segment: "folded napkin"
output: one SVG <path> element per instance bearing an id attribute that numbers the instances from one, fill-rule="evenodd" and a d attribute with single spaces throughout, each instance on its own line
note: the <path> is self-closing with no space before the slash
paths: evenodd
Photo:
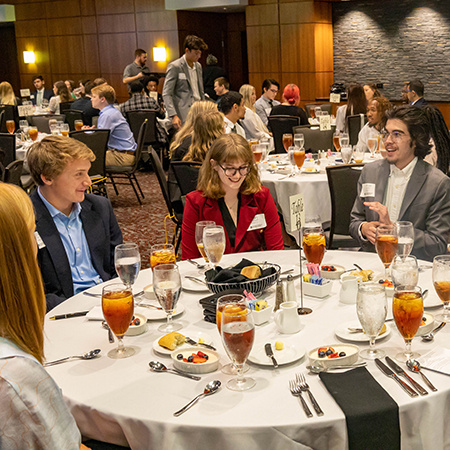
<path id="1" fill-rule="evenodd" d="M 204 314 L 204 320 L 212 323 L 216 323 L 216 307 L 217 299 L 224 295 L 231 294 L 242 294 L 244 290 L 240 289 L 228 289 L 216 294 L 212 294 L 199 300 L 199 302 L 202 306 Z"/>
<path id="2" fill-rule="evenodd" d="M 205 274 L 206 279 L 208 282 L 223 283 L 237 283 L 244 282 L 250 280 L 246 276 L 239 274 L 244 267 L 258 265 L 246 259 L 242 259 L 240 263 L 230 268 L 224 269 L 218 266 L 216 269 L 212 269 L 208 270 Z M 272 274 L 276 272 L 275 267 L 270 267 L 266 269 L 261 269 L 261 278 Z"/>
<path id="3" fill-rule="evenodd" d="M 366 450 L 393 449 L 400 449 L 400 436 L 399 409 L 397 404 L 364 367 L 360 367 L 341 373 L 320 373 L 319 376 L 327 389 L 343 411 L 346 417 L 349 445 L 350 450 L 362 449 Z"/>

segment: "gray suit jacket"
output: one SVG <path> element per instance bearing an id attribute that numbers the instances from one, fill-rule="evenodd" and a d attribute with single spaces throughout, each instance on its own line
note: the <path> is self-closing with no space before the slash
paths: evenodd
<path id="1" fill-rule="evenodd" d="M 182 122 L 185 122 L 190 107 L 194 102 L 193 91 L 191 85 L 188 64 L 183 56 L 169 64 L 166 75 L 163 91 L 163 98 L 165 107 L 169 117 L 178 116 Z M 203 85 L 202 68 L 199 62 L 195 63 L 197 74 L 199 92 L 202 100 L 205 100 Z"/>
<path id="2" fill-rule="evenodd" d="M 450 178 L 437 169 L 422 160 L 418 160 L 407 186 L 399 215 L 399 221 L 409 221 L 413 223 L 415 235 L 412 253 L 418 258 L 431 261 L 437 255 L 446 253 L 450 226 Z M 365 250 L 373 250 L 374 246 L 367 241 L 361 239 L 358 232 L 360 225 L 367 221 L 377 221 L 379 218 L 377 213 L 365 207 L 363 202 L 376 201 L 383 203 L 386 188 L 390 172 L 390 164 L 385 160 L 381 160 L 366 165 L 361 174 L 358 184 L 357 196 L 351 213 L 350 234 L 358 241 Z M 375 197 L 359 197 L 363 183 L 372 183 L 376 184 Z"/>

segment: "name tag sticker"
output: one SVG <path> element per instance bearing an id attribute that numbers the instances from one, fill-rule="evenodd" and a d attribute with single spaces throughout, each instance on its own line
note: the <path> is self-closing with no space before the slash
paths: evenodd
<path id="1" fill-rule="evenodd" d="M 41 249 L 46 247 L 46 246 L 44 242 L 40 236 L 37 230 L 34 234 L 36 242 L 38 246 L 38 249 Z"/>
<path id="2" fill-rule="evenodd" d="M 250 231 L 258 229 L 265 228 L 267 225 L 264 214 L 257 214 L 252 221 L 247 231 Z"/>
<path id="3" fill-rule="evenodd" d="M 179 79 L 182 80 L 187 80 L 187 78 L 185 74 L 183 73 L 179 73 Z"/>
<path id="4" fill-rule="evenodd" d="M 360 197 L 375 197 L 375 191 L 376 185 L 373 183 L 364 183 L 361 190 Z"/>

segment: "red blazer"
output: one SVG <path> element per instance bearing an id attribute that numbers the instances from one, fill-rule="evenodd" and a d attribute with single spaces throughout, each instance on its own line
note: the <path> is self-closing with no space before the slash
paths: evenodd
<path id="1" fill-rule="evenodd" d="M 284 250 L 281 227 L 276 206 L 268 188 L 262 187 L 260 191 L 252 195 L 241 195 L 241 203 L 235 241 L 235 247 L 231 247 L 225 228 L 226 242 L 225 254 L 234 253 L 256 251 L 264 248 L 268 250 Z M 198 221 L 211 220 L 218 225 L 224 226 L 219 206 L 218 201 L 204 197 L 200 191 L 194 191 L 187 195 L 183 216 L 182 233 L 182 259 L 192 259 L 201 257 L 195 241 L 195 226 Z M 264 214 L 267 226 L 261 229 L 247 231 L 256 214 Z"/>

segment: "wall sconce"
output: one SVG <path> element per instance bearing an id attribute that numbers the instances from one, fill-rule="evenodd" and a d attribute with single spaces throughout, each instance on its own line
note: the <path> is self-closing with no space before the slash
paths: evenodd
<path id="1" fill-rule="evenodd" d="M 162 62 L 166 61 L 167 57 L 166 48 L 164 47 L 153 47 L 153 60 L 156 62 Z"/>
<path id="2" fill-rule="evenodd" d="M 24 59 L 24 63 L 28 64 L 33 63 L 35 63 L 36 57 L 34 51 L 24 51 L 23 54 Z"/>

